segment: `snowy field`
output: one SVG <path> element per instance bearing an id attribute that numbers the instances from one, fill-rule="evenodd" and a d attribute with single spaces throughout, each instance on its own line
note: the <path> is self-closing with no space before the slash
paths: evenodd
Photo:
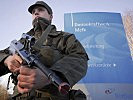
<path id="1" fill-rule="evenodd" d="M 1 77 L 0 78 L 0 85 L 1 85 L 5 88 L 7 88 L 8 80 L 8 79 L 11 74 L 12 73 L 7 73 L 9 74 L 4 75 Z M 8 94 L 12 94 L 13 93 L 13 89 L 14 85 L 12 82 L 12 80 L 10 80 L 8 92 L 10 93 Z"/>

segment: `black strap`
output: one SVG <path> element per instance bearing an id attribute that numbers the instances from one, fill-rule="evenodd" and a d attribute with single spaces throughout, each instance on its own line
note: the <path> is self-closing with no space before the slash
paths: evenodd
<path id="1" fill-rule="evenodd" d="M 55 26 L 49 25 L 46 29 L 42 34 L 41 36 L 36 42 L 33 47 L 35 50 L 40 50 L 40 49 L 45 41 L 46 41 L 47 38 L 49 33 L 50 33 L 51 29 Z"/>

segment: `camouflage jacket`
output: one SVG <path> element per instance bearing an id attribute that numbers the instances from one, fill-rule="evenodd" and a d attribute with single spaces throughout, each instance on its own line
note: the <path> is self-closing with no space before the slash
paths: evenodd
<path id="1" fill-rule="evenodd" d="M 41 62 L 46 66 L 55 72 L 62 80 L 67 81 L 70 85 L 71 87 L 76 84 L 79 80 L 84 77 L 87 71 L 87 65 L 88 57 L 86 52 L 85 51 L 85 50 L 79 41 L 75 38 L 74 34 L 72 34 L 65 32 L 60 31 L 56 31 L 56 30 L 55 26 L 48 35 L 47 40 L 44 42 L 43 47 L 38 54 L 39 57 Z M 8 48 L 7 49 L 0 51 L 0 75 L 6 74 L 6 73 L 10 72 L 7 67 L 4 66 L 3 62 L 5 58 L 9 55 Z M 42 89 L 42 91 L 46 91 L 53 94 L 56 94 L 57 96 L 57 91 L 56 93 L 54 92 L 58 90 L 57 89 L 57 88 L 51 84 Z M 32 28 L 27 34 L 34 36 L 34 32 Z M 23 43 L 26 42 L 22 39 L 19 40 Z"/>

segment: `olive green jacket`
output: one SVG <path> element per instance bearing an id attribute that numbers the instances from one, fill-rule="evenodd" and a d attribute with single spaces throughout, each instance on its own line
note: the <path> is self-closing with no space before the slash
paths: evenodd
<path id="1" fill-rule="evenodd" d="M 84 77 L 87 71 L 87 65 L 88 57 L 86 52 L 85 51 L 85 50 L 79 41 L 75 38 L 74 34 L 72 34 L 65 32 L 60 31 L 56 31 L 56 30 L 55 26 L 48 35 L 47 39 L 44 43 L 41 50 L 40 50 L 38 54 L 37 54 L 40 59 L 41 62 L 46 66 L 55 72 L 62 80 L 67 81 L 70 85 L 71 87 L 77 83 L 80 80 Z M 0 75 L 6 74 L 6 73 L 10 72 L 7 67 L 4 66 L 3 62 L 5 58 L 9 55 L 8 48 L 7 49 L 0 51 Z M 44 90 L 51 92 L 51 89 L 56 88 L 51 84 L 48 86 L 44 87 L 43 91 Z M 35 33 L 34 32 L 32 28 L 27 34 L 34 36 Z M 20 39 L 20 40 L 23 44 L 25 41 L 26 40 Z"/>

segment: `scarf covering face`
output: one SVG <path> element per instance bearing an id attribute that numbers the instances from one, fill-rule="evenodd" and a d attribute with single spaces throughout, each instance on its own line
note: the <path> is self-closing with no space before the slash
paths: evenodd
<path id="1" fill-rule="evenodd" d="M 52 24 L 50 23 L 52 22 L 47 20 L 47 19 L 40 17 L 36 18 L 32 21 L 33 28 L 35 33 L 35 38 L 39 38 L 44 30 L 48 27 L 48 25 Z"/>

